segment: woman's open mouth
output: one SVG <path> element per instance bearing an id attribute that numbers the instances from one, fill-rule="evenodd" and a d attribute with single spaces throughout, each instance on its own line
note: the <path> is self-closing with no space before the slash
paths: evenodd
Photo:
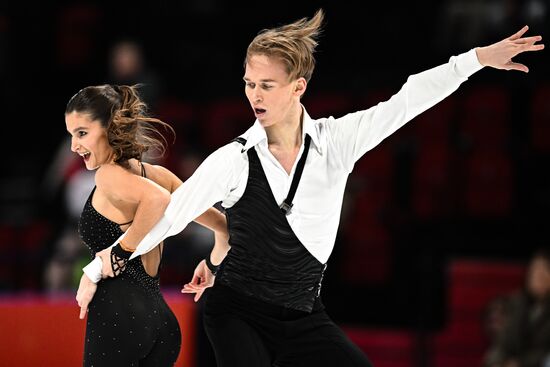
<path id="1" fill-rule="evenodd" d="M 87 153 L 80 154 L 80 155 L 86 163 L 87 160 L 88 161 L 91 154 L 90 152 L 85 152 Z"/>

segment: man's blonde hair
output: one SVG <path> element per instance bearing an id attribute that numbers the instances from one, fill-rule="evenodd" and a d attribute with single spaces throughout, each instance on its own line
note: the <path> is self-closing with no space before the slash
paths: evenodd
<path id="1" fill-rule="evenodd" d="M 293 23 L 275 28 L 262 30 L 253 40 L 248 47 L 244 64 L 254 55 L 263 55 L 277 58 L 284 63 L 287 72 L 290 80 L 295 80 L 301 77 L 305 78 L 309 82 L 315 66 L 315 59 L 313 55 L 316 47 L 318 43 L 317 38 L 321 32 L 321 27 L 324 17 L 323 9 L 319 9 L 311 19 L 303 18 Z"/>

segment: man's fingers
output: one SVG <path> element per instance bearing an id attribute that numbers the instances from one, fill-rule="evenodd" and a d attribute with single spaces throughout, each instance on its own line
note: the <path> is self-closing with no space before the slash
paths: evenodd
<path id="1" fill-rule="evenodd" d="M 516 70 L 526 72 L 526 73 L 530 71 L 529 70 L 528 67 L 522 64 L 513 62 L 510 62 L 510 63 L 506 65 L 508 66 L 507 70 Z"/>
<path id="2" fill-rule="evenodd" d="M 526 45 L 523 50 L 524 51 L 528 51 L 526 52 L 533 51 L 538 51 L 544 49 L 544 44 L 536 44 L 532 45 Z"/>
<path id="3" fill-rule="evenodd" d="M 526 33 L 529 28 L 527 25 L 526 25 L 516 33 L 508 38 L 511 40 L 515 40 L 519 38 L 521 38 L 522 35 Z"/>
<path id="4" fill-rule="evenodd" d="M 519 44 L 533 44 L 537 42 L 542 40 L 542 36 L 539 35 L 537 36 L 526 37 L 514 40 L 514 43 Z"/>

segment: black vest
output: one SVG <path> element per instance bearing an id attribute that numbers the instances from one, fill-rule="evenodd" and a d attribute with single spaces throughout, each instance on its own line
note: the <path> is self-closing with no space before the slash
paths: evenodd
<path id="1" fill-rule="evenodd" d="M 231 249 L 222 263 L 216 278 L 216 282 L 230 287 L 239 292 L 270 303 L 311 313 L 315 300 L 319 296 L 323 275 L 326 265 L 321 263 L 306 249 L 293 232 L 284 214 L 275 200 L 255 149 L 251 148 L 247 151 L 249 162 L 249 174 L 246 188 L 240 200 L 233 207 L 226 209 Z M 239 143 L 244 144 L 242 139 L 238 139 Z"/>

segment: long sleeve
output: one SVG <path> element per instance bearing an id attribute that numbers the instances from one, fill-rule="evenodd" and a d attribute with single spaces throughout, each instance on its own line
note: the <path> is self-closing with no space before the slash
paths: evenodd
<path id="1" fill-rule="evenodd" d="M 213 153 L 203 162 L 191 177 L 172 193 L 170 202 L 163 216 L 138 245 L 130 260 L 151 250 L 166 238 L 178 234 L 192 221 L 216 203 L 224 199 L 231 189 L 238 171 L 234 167 L 240 153 L 240 148 L 237 143 L 224 146 Z M 101 279 L 101 259 L 97 258 L 90 263 L 83 270 L 92 281 L 96 282 Z M 111 247 L 124 238 L 124 233 Z"/>
<path id="2" fill-rule="evenodd" d="M 360 157 L 417 115 L 433 106 L 451 94 L 470 76 L 483 67 L 478 61 L 475 48 L 467 52 L 450 58 L 449 62 L 417 74 L 410 76 L 400 90 L 388 100 L 366 110 L 351 113 L 340 118 L 327 120 L 326 125 L 335 148 L 340 153 L 342 162 L 350 173 L 354 164 Z"/>

